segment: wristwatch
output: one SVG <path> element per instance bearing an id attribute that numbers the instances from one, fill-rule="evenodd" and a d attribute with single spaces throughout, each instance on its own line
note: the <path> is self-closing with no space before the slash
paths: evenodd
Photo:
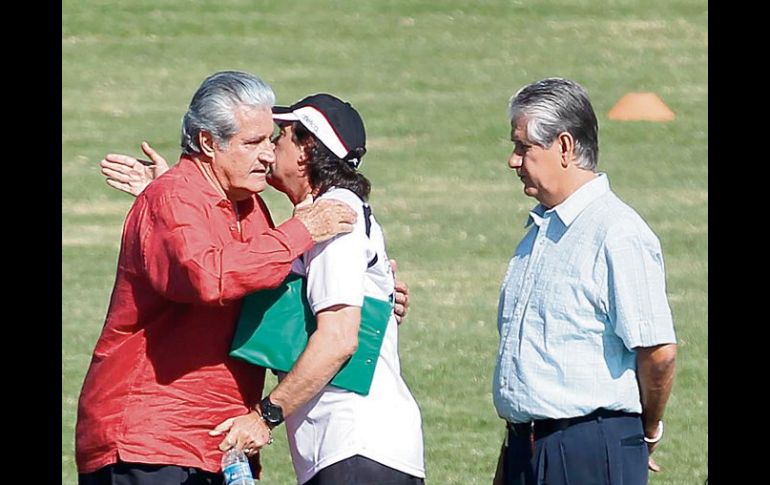
<path id="1" fill-rule="evenodd" d="M 646 443 L 654 444 L 660 441 L 663 435 L 664 428 L 663 427 L 663 421 L 659 419 L 656 434 L 653 438 L 649 438 L 646 436 L 642 437 Z"/>
<path id="2" fill-rule="evenodd" d="M 269 394 L 259 404 L 262 418 L 271 430 L 282 423 L 284 420 L 283 411 L 281 407 L 270 401 Z"/>

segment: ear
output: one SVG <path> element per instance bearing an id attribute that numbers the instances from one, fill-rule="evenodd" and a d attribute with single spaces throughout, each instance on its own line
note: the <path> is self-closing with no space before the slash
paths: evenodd
<path id="1" fill-rule="evenodd" d="M 314 146 L 314 140 L 309 136 L 302 141 L 300 143 L 299 147 L 301 152 L 297 163 L 300 173 L 304 173 L 307 168 L 308 163 L 311 157 L 312 150 Z"/>
<path id="2" fill-rule="evenodd" d="M 557 136 L 558 145 L 561 158 L 561 164 L 563 168 L 567 168 L 573 161 L 575 157 L 574 150 L 575 152 L 575 141 L 572 135 L 567 132 L 563 132 Z"/>
<path id="3" fill-rule="evenodd" d="M 213 158 L 215 149 L 214 151 L 215 141 L 213 135 L 209 132 L 202 129 L 198 134 L 198 143 L 202 152 L 209 158 Z"/>

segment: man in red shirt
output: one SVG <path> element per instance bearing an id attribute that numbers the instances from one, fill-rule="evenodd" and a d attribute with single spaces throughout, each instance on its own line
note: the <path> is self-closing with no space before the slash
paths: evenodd
<path id="1" fill-rule="evenodd" d="M 271 108 L 276 100 L 271 88 L 260 79 L 245 73 L 227 71 L 208 77 L 194 95 L 182 124 L 182 154 L 178 163 L 141 193 L 128 213 L 122 236 L 116 279 L 106 320 L 81 391 L 76 432 L 76 455 L 80 484 L 221 484 L 219 438 L 208 435 L 209 429 L 229 416 L 248 413 L 260 400 L 265 370 L 227 357 L 242 297 L 252 292 L 277 286 L 288 274 L 293 260 L 318 242 L 351 230 L 356 214 L 343 204 L 322 200 L 275 228 L 259 192 L 266 188 L 266 172 L 275 159 L 271 136 L 273 129 Z M 269 429 L 265 426 L 253 428 L 248 444 L 260 447 L 269 441 Z"/>

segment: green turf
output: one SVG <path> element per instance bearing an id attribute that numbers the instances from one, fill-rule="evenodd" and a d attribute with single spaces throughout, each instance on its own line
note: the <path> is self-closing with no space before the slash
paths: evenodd
<path id="1" fill-rule="evenodd" d="M 279 103 L 290 103 L 311 92 L 329 91 L 353 102 L 366 121 L 369 152 L 361 169 L 373 182 L 371 203 L 385 230 L 390 254 L 399 260 L 400 276 L 410 284 L 413 305 L 401 335 L 402 369 L 423 411 L 428 484 L 485 484 L 490 482 L 503 429 L 491 403 L 491 378 L 497 346 L 496 319 L 497 294 L 506 264 L 523 232 L 526 212 L 535 202 L 522 194 L 520 183 L 505 165 L 510 149 L 506 102 L 520 86 L 546 76 L 572 77 L 588 89 L 600 120 L 600 168 L 609 174 L 614 189 L 644 216 L 661 239 L 668 272 L 668 290 L 680 341 L 677 379 L 667 413 L 666 437 L 655 456 L 665 471 L 650 478 L 653 484 L 702 483 L 708 472 L 708 264 L 708 69 L 708 9 L 705 1 L 401 1 L 389 0 L 289 2 L 145 0 L 128 1 L 64 0 L 62 8 L 62 484 L 76 484 L 73 450 L 76 401 L 111 292 L 122 221 L 131 198 L 106 188 L 97 165 L 106 152 L 139 153 L 139 143 L 146 139 L 171 160 L 178 155 L 179 123 L 192 94 L 204 78 L 217 70 L 238 69 L 258 74 L 274 86 Z M 654 91 L 678 114 L 674 122 L 660 123 L 608 121 L 606 113 L 626 91 Z M 275 444 L 264 453 L 265 484 L 294 484 L 285 436 L 279 432 Z M 265 193 L 276 221 L 289 215 L 289 206 L 281 194 Z"/>

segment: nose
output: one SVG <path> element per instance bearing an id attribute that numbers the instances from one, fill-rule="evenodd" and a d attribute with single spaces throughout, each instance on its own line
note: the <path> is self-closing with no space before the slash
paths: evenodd
<path id="1" fill-rule="evenodd" d="M 512 152 L 508 160 L 508 166 L 512 169 L 517 169 L 521 167 L 522 163 L 522 157 L 514 152 Z"/>
<path id="2" fill-rule="evenodd" d="M 265 165 L 271 165 L 275 163 L 276 159 L 274 151 L 274 145 L 271 144 L 270 150 L 264 150 L 260 152 L 258 156 L 258 160 Z"/>

